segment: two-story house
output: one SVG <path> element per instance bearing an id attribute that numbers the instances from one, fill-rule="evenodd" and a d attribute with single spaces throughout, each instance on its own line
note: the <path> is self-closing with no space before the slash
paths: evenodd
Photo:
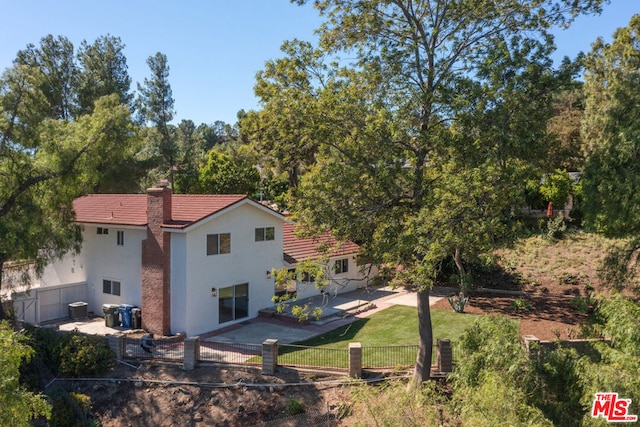
<path id="1" fill-rule="evenodd" d="M 70 254 L 48 265 L 35 288 L 46 299 L 51 307 L 59 306 L 61 313 L 69 302 L 81 300 L 87 302 L 89 311 L 102 315 L 104 304 L 128 304 L 142 308 L 142 328 L 155 333 L 166 335 L 182 332 L 189 335 L 205 333 L 258 315 L 259 310 L 273 305 L 274 283 L 271 272 L 274 267 L 293 266 L 303 259 L 314 258 L 316 241 L 295 238 L 293 226 L 279 213 L 243 195 L 176 195 L 163 183 L 148 190 L 146 194 L 93 194 L 76 199 L 73 204 L 77 222 L 83 226 L 83 245 L 80 254 Z M 335 276 L 338 291 L 346 291 L 364 283 L 353 259 L 358 247 L 350 243 L 333 254 L 330 262 L 341 265 Z M 312 287 L 300 286 L 301 297 L 321 293 Z M 35 322 L 49 320 L 40 312 Z"/>

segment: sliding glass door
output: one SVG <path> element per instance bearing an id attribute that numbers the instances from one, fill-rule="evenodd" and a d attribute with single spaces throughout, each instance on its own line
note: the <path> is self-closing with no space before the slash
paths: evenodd
<path id="1" fill-rule="evenodd" d="M 248 317 L 249 313 L 248 306 L 248 284 L 245 283 L 219 289 L 219 324 Z"/>

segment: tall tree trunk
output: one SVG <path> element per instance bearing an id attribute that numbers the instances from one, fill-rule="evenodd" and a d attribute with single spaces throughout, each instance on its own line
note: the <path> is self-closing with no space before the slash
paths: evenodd
<path id="1" fill-rule="evenodd" d="M 430 290 L 428 289 L 420 289 L 417 293 L 418 322 L 420 340 L 415 369 L 413 376 L 413 386 L 420 386 L 425 381 L 430 380 L 430 374 L 433 346 L 433 337 L 429 301 Z"/>
<path id="2" fill-rule="evenodd" d="M 456 247 L 454 256 L 454 260 L 459 273 L 460 295 L 462 297 L 466 296 L 466 285 L 465 281 L 467 274 L 462 261 L 461 255 L 461 251 L 459 247 Z"/>
<path id="3" fill-rule="evenodd" d="M 5 258 L 4 256 L 0 256 L 0 290 L 2 290 L 3 280 L 4 271 L 3 267 L 4 267 Z M 5 318 L 5 314 L 3 306 L 3 301 L 1 297 L 0 298 L 0 320 L 4 320 Z"/>

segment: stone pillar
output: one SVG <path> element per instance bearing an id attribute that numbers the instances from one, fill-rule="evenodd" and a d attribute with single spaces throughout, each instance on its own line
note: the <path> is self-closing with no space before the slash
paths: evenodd
<path id="1" fill-rule="evenodd" d="M 540 343 L 540 339 L 535 336 L 531 335 L 525 335 L 521 338 L 526 351 L 530 358 L 536 358 L 540 357 L 540 349 L 541 351 Z"/>
<path id="2" fill-rule="evenodd" d="M 125 355 L 126 345 L 126 336 L 123 334 L 119 334 L 117 335 L 111 335 L 107 337 L 108 344 L 109 346 L 115 354 L 117 359 L 119 360 L 123 359 Z"/>
<path id="3" fill-rule="evenodd" d="M 444 373 L 448 373 L 452 372 L 453 363 L 452 350 L 451 343 L 449 339 L 437 339 L 437 367 L 438 371 Z"/>
<path id="4" fill-rule="evenodd" d="M 275 373 L 277 367 L 278 361 L 278 339 L 268 339 L 263 342 L 262 349 L 262 373 L 271 375 Z"/>
<path id="5" fill-rule="evenodd" d="M 188 370 L 192 370 L 196 367 L 198 362 L 200 359 L 200 342 L 199 337 L 189 337 L 184 340 L 184 352 L 183 369 Z"/>
<path id="6" fill-rule="evenodd" d="M 354 343 L 349 343 L 349 376 L 355 378 L 360 378 L 362 374 L 362 347 L 361 343 L 358 342 Z"/>

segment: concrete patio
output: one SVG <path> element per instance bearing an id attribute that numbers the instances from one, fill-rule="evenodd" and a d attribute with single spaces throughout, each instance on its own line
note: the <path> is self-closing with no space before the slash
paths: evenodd
<path id="1" fill-rule="evenodd" d="M 261 343 L 268 338 L 274 338 L 283 343 L 290 343 L 308 339 L 352 322 L 394 305 L 417 306 L 416 293 L 410 290 L 386 288 L 362 289 L 340 295 L 320 294 L 316 297 L 293 302 L 287 307 L 285 315 L 288 319 L 283 320 L 264 314 L 260 317 L 255 318 L 201 335 L 200 338 L 205 341 L 223 341 L 241 343 Z M 102 316 L 84 319 L 63 321 L 50 325 L 64 331 L 78 330 L 83 333 L 95 335 L 110 335 L 135 333 L 143 331 L 114 327 L 107 327 Z M 304 324 L 299 322 L 290 313 L 293 304 L 308 304 L 321 308 L 323 313 L 321 318 Z M 439 288 L 432 291 L 429 304 L 432 305 L 443 297 L 452 294 L 452 290 L 447 288 Z M 275 307 L 264 311 L 275 313 Z"/>

